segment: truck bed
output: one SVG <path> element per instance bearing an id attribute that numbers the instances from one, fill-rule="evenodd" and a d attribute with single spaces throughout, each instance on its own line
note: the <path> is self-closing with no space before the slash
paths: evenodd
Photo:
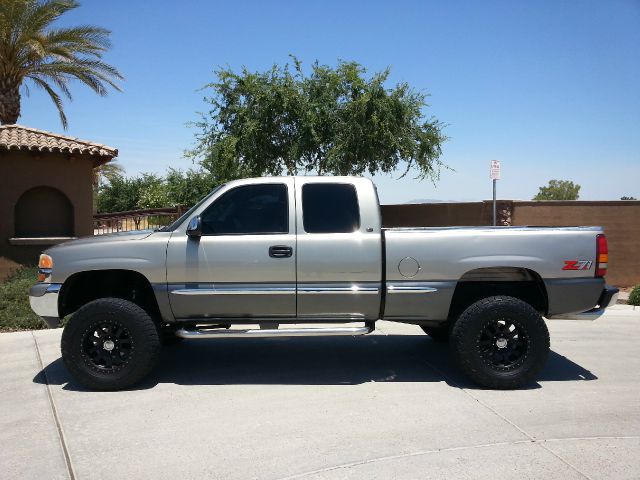
<path id="1" fill-rule="evenodd" d="M 442 227 L 384 228 L 383 232 L 385 248 L 385 273 L 388 292 L 400 287 L 405 287 L 404 295 L 391 294 L 387 296 L 384 315 L 386 319 L 445 320 L 458 282 L 488 281 L 493 282 L 540 282 L 544 287 L 548 302 L 547 315 L 584 311 L 594 307 L 603 288 L 604 281 L 594 276 L 596 248 L 596 236 L 602 233 L 601 227 Z M 568 270 L 565 261 L 583 261 L 581 269 Z M 416 293 L 411 293 L 406 287 L 414 287 Z"/>

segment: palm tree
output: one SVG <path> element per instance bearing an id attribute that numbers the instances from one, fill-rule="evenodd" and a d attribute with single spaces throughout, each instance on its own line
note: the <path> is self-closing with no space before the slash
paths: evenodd
<path id="1" fill-rule="evenodd" d="M 125 170 L 123 166 L 115 160 L 112 160 L 93 169 L 93 185 L 96 190 L 104 179 L 109 180 L 114 177 L 123 176 L 125 172 Z"/>
<path id="2" fill-rule="evenodd" d="M 0 123 L 5 124 L 15 123 L 20 115 L 20 88 L 26 79 L 46 92 L 57 107 L 63 127 L 67 129 L 67 119 L 64 113 L 61 94 L 71 100 L 69 84 L 72 79 L 78 80 L 102 96 L 106 95 L 108 86 L 120 90 L 115 82 L 123 78 L 117 69 L 101 60 L 103 54 L 110 47 L 109 30 L 89 25 L 66 28 L 52 28 L 51 24 L 64 14 L 80 5 L 74 0 L 0 0 Z M 28 85 L 24 84 L 25 94 L 29 94 Z"/>
<path id="3" fill-rule="evenodd" d="M 106 178 L 107 182 L 113 178 L 123 176 L 125 172 L 125 170 L 123 166 L 115 160 L 112 160 L 93 169 L 93 180 L 92 184 L 93 190 L 93 214 L 97 213 L 97 198 L 101 184 L 103 183 Z"/>

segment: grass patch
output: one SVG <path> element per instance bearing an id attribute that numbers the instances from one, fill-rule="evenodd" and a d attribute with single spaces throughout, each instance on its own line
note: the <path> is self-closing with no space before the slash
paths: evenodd
<path id="1" fill-rule="evenodd" d="M 16 271 L 4 282 L 0 284 L 0 331 L 11 331 L 33 329 L 42 329 L 47 328 L 46 324 L 32 311 L 29 304 L 28 291 L 31 286 L 36 283 L 37 275 L 37 268 L 29 268 L 23 267 Z"/>

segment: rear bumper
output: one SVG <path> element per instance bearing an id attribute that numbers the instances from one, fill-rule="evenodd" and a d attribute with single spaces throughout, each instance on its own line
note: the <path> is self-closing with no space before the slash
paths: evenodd
<path id="1" fill-rule="evenodd" d="M 31 309 L 51 328 L 57 328 L 60 322 L 58 310 L 58 300 L 61 284 L 53 284 L 39 283 L 30 287 L 29 294 L 29 298 Z"/>
<path id="2" fill-rule="evenodd" d="M 595 320 L 604 314 L 606 308 L 612 305 L 615 305 L 618 298 L 619 290 L 620 289 L 606 285 L 605 286 L 599 298 L 598 303 L 595 307 L 587 311 L 579 313 L 565 314 L 555 315 L 548 318 L 555 319 L 580 320 L 587 320 L 591 321 Z"/>

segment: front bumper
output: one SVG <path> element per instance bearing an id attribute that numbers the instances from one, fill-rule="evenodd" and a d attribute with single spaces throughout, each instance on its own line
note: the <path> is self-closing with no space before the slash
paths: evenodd
<path id="1" fill-rule="evenodd" d="M 606 308 L 617 303 L 619 292 L 620 289 L 606 285 L 602 292 L 598 301 L 598 304 L 593 308 L 587 311 L 578 313 L 554 315 L 551 319 L 582 320 L 588 320 L 592 321 L 597 319 L 604 314 Z"/>
<path id="2" fill-rule="evenodd" d="M 61 284 L 38 283 L 32 286 L 29 291 L 29 299 L 32 310 L 51 328 L 55 328 L 59 326 L 60 320 L 58 310 L 58 300 Z"/>

